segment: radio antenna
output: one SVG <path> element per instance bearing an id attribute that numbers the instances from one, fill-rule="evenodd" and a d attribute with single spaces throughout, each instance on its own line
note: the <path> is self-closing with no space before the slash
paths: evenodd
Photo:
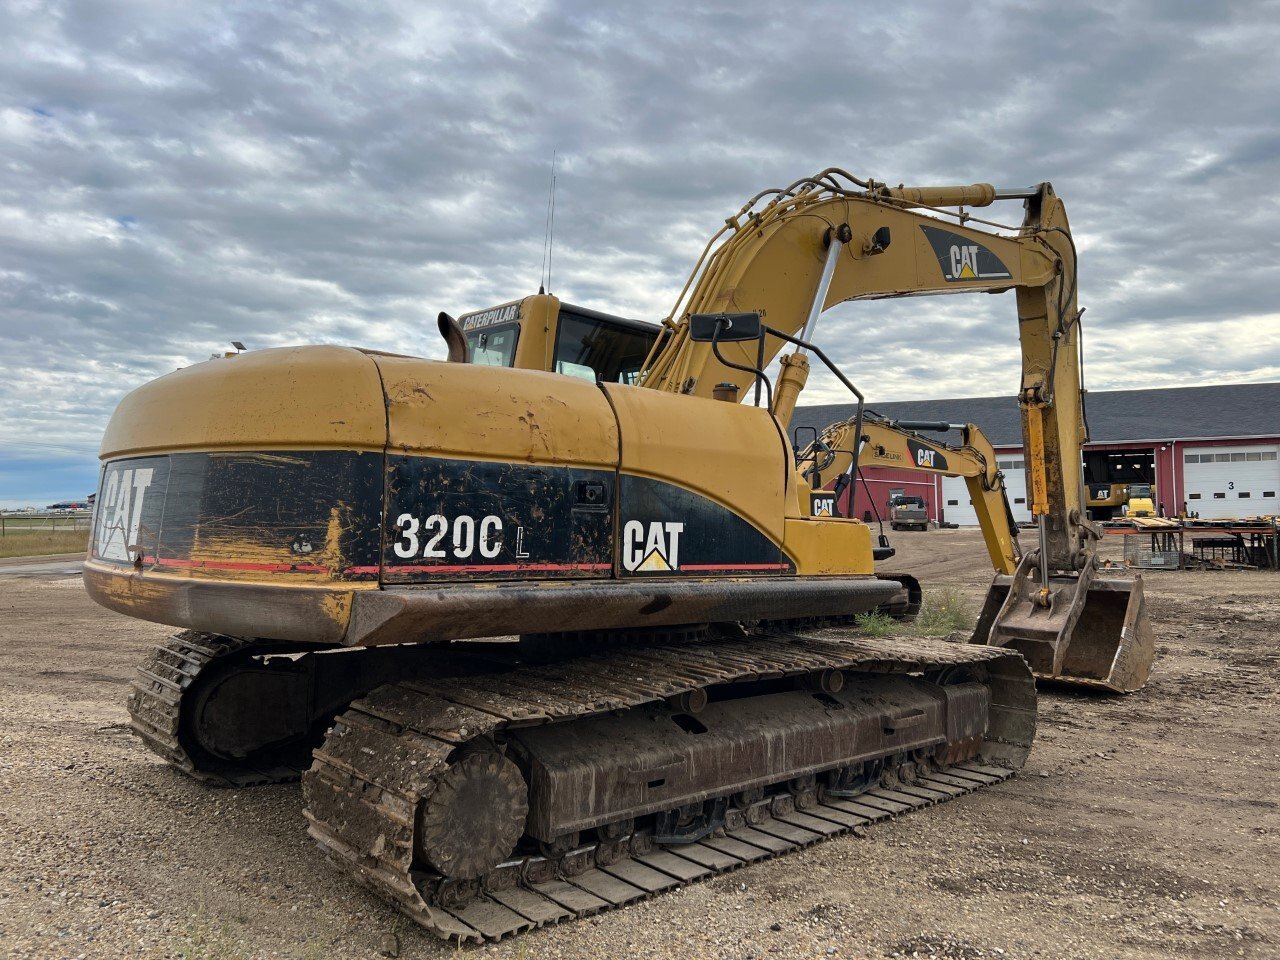
<path id="1" fill-rule="evenodd" d="M 541 277 L 545 277 L 545 284 L 540 283 L 539 294 L 544 293 L 551 287 L 551 267 L 554 236 L 555 194 L 556 182 L 556 167 L 557 153 L 553 149 L 553 154 L 547 211 L 546 226 L 544 237 L 544 251 Z"/>

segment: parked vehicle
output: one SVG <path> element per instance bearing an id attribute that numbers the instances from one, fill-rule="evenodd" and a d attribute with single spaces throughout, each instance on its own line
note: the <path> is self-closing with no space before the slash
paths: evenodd
<path id="1" fill-rule="evenodd" d="M 889 514 L 891 529 L 896 530 L 905 530 L 910 529 L 927 530 L 929 521 L 925 503 L 922 497 L 911 495 L 897 495 L 891 498 L 889 505 Z"/>

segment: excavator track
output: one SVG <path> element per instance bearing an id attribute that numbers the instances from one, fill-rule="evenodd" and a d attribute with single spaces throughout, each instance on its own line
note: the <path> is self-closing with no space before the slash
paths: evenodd
<path id="1" fill-rule="evenodd" d="M 153 649 L 140 666 L 132 683 L 127 705 L 132 730 L 153 751 L 184 773 L 208 785 L 241 787 L 293 781 L 299 778 L 305 765 L 273 764 L 263 765 L 192 754 L 182 735 L 182 702 L 195 684 L 210 672 L 252 649 L 256 652 L 261 645 L 249 640 L 189 630 L 175 634 Z"/>
<path id="2" fill-rule="evenodd" d="M 1035 722 L 1035 686 L 1023 658 L 1009 651 L 940 642 L 862 638 L 835 629 L 803 636 L 774 631 L 704 642 L 610 651 L 592 657 L 464 679 L 394 683 L 376 689 L 339 716 L 302 779 L 310 833 L 334 862 L 431 932 L 459 943 L 495 940 L 537 927 L 611 909 L 918 808 L 954 798 L 1011 776 L 1029 753 Z M 714 827 L 680 837 L 676 819 L 624 817 L 566 845 L 532 844 L 527 836 L 491 863 L 459 843 L 503 851 L 537 815 L 537 797 L 525 804 L 509 787 L 514 766 L 494 746 L 562 723 L 626 717 L 664 702 L 686 705 L 746 684 L 791 683 L 808 690 L 836 689 L 832 672 L 888 688 L 908 674 L 946 685 L 948 676 L 981 680 L 984 734 L 941 745 L 930 757 L 903 753 L 869 767 L 879 779 L 852 790 L 820 788 L 816 777 L 795 778 L 699 805 L 722 812 Z M 456 868 L 447 876 L 424 859 L 423 846 L 441 851 Z M 492 797 L 491 808 L 471 813 L 467 798 Z M 445 831 L 437 811 L 459 812 Z"/>
<path id="3" fill-rule="evenodd" d="M 310 754 L 335 716 L 353 700 L 386 683 L 407 676 L 451 677 L 511 668 L 518 655 L 517 645 L 469 641 L 408 647 L 340 649 L 277 644 L 184 630 L 152 649 L 139 667 L 127 702 L 133 730 L 151 750 L 177 770 L 209 786 L 246 787 L 297 780 L 310 763 Z"/>
<path id="4" fill-rule="evenodd" d="M 273 753 L 265 762 L 259 755 L 240 759 L 200 749 L 188 709 L 198 686 L 216 674 L 252 667 L 253 659 L 275 654 L 297 654 L 300 648 L 189 630 L 174 634 L 151 650 L 138 668 L 127 702 L 133 732 L 153 751 L 176 770 L 212 787 L 245 787 L 296 781 L 309 764 L 308 729 L 299 730 L 299 749 Z M 440 677 L 510 668 L 521 662 L 529 664 L 590 654 L 605 649 L 700 642 L 713 634 L 709 623 L 657 628 L 524 635 L 518 645 L 463 641 L 414 648 L 348 649 L 339 651 L 343 665 L 324 673 L 327 683 L 312 675 L 304 683 L 312 700 L 322 689 L 328 697 L 317 709 L 331 717 L 343 705 L 390 680 L 408 676 Z M 880 609 L 900 620 L 912 620 L 919 609 L 920 587 L 914 578 L 897 575 L 891 579 L 903 581 L 904 591 Z M 835 626 L 853 626 L 854 617 L 827 617 L 765 622 L 759 626 L 780 630 L 807 630 Z M 304 653 L 312 668 L 328 662 L 333 652 L 317 648 Z M 255 690 L 255 698 L 282 703 L 288 698 L 287 690 Z M 319 724 L 314 742 L 327 723 Z"/>

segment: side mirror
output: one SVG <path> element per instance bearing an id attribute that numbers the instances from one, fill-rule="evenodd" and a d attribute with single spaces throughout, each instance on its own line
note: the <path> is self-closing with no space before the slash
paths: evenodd
<path id="1" fill-rule="evenodd" d="M 438 316 L 438 325 L 440 332 L 448 347 L 448 362 L 465 363 L 470 363 L 470 346 L 457 320 L 444 312 L 440 312 Z"/>
<path id="2" fill-rule="evenodd" d="M 689 316 L 689 336 L 693 342 L 711 342 L 713 339 L 721 343 L 759 340 L 763 335 L 763 327 L 758 312 L 743 313 L 699 314 Z"/>

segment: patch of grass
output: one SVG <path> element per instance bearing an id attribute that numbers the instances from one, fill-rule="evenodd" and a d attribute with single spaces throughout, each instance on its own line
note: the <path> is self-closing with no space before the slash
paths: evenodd
<path id="1" fill-rule="evenodd" d="M 9 530 L 0 539 L 0 558 L 33 556 L 85 552 L 87 548 L 88 532 L 84 530 L 76 531 L 19 531 Z"/>
<path id="2" fill-rule="evenodd" d="M 957 632 L 968 632 L 973 629 L 974 619 L 967 602 L 958 590 L 951 588 L 944 588 L 926 593 L 923 602 L 922 609 L 915 622 L 914 631 L 927 636 L 945 636 Z"/>
<path id="3" fill-rule="evenodd" d="M 248 954 L 235 942 L 229 921 L 219 912 L 213 912 L 204 896 L 200 895 L 194 905 L 194 909 L 181 935 L 183 941 L 177 948 L 175 954 L 178 960 L 247 960 Z M 237 898 L 243 903 L 243 894 L 237 894 Z M 244 919 L 236 918 L 242 924 Z"/>
<path id="4" fill-rule="evenodd" d="M 898 622 L 888 614 L 876 612 L 861 613 L 855 617 L 855 624 L 860 631 L 868 636 L 879 637 L 887 636 L 895 632 L 898 626 Z"/>

